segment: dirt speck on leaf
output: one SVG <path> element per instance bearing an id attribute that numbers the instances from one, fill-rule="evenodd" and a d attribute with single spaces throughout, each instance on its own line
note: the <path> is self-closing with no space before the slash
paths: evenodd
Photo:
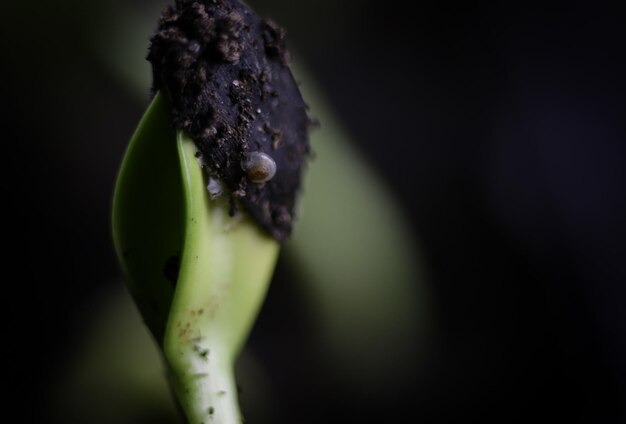
<path id="1" fill-rule="evenodd" d="M 173 255 L 168 258 L 163 268 L 163 276 L 175 286 L 178 279 L 178 277 L 180 266 L 180 255 Z"/>

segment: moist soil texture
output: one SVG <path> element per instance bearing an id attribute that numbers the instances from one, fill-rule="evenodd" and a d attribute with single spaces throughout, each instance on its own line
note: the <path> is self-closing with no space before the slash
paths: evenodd
<path id="1" fill-rule="evenodd" d="M 242 206 L 275 240 L 284 241 L 290 234 L 294 218 L 296 196 L 300 186 L 302 170 L 310 152 L 308 133 L 312 123 L 297 85 L 288 67 L 289 55 L 284 42 L 285 31 L 272 21 L 260 19 L 245 3 L 235 0 L 179 0 L 164 10 L 157 29 L 151 39 L 148 57 L 153 69 L 153 94 L 160 90 L 166 93 L 172 107 L 174 126 L 188 134 L 198 147 L 198 156 L 210 180 L 224 188 L 222 195 L 230 197 L 231 215 Z M 253 151 L 268 154 L 276 164 L 276 174 L 268 181 L 259 183 L 248 177 L 253 170 L 243 169 L 242 164 Z"/>

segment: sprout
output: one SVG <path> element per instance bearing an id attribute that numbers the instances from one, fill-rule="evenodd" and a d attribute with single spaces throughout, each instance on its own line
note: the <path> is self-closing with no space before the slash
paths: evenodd
<path id="1" fill-rule="evenodd" d="M 280 245 L 291 233 L 302 168 L 309 154 L 308 137 L 309 119 L 300 93 L 287 64 L 282 31 L 276 24 L 259 19 L 244 3 L 234 0 L 180 0 L 164 11 L 147 55 L 153 67 L 155 98 L 130 142 L 117 182 L 113 208 L 113 229 L 116 249 L 135 300 L 149 328 L 161 346 L 170 371 L 171 385 L 190 424 L 213 422 L 222 424 L 241 423 L 232 367 L 254 321 L 272 275 Z M 248 211 L 232 220 L 238 207 Z M 261 151 L 272 151 L 272 157 Z"/>

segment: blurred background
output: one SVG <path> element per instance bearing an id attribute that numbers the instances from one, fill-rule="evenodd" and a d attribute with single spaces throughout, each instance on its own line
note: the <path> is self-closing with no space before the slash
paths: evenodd
<path id="1" fill-rule="evenodd" d="M 321 126 L 311 139 L 317 154 L 306 189 L 301 225 L 286 245 L 267 298 L 238 367 L 243 412 L 249 423 L 390 422 L 525 422 L 542 418 L 559 422 L 626 423 L 626 89 L 625 14 L 595 3 L 569 2 L 556 6 L 405 5 L 365 0 L 249 0 L 249 4 L 287 29 L 296 75 Z M 157 353 L 126 293 L 111 241 L 110 210 L 115 176 L 128 141 L 148 103 L 149 68 L 143 57 L 165 0 L 42 1 L 4 1 L 0 7 L 1 97 L 5 183 L 5 249 L 3 350 L 9 411 L 21 422 L 102 423 L 177 423 Z"/>

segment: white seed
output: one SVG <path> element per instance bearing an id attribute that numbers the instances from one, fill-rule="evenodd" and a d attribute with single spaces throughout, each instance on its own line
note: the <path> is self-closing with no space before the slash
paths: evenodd
<path id="1" fill-rule="evenodd" d="M 277 168 L 274 160 L 267 154 L 260 152 L 250 152 L 245 155 L 241 165 L 249 180 L 254 183 L 263 183 L 268 181 L 274 177 Z"/>

